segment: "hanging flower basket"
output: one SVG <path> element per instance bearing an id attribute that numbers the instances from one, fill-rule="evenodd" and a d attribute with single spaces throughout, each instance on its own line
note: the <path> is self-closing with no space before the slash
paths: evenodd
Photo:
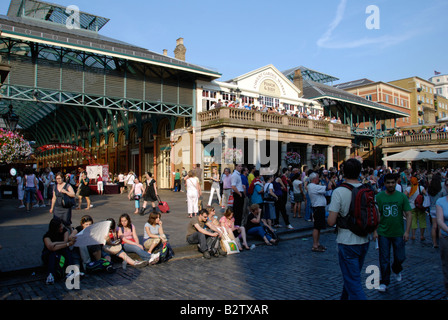
<path id="1" fill-rule="evenodd" d="M 0 163 L 4 163 L 9 164 L 15 161 L 21 160 L 25 159 L 32 154 L 32 149 L 29 143 L 22 136 L 11 131 L 7 131 L 3 129 L 0 129 Z"/>
<path id="2" fill-rule="evenodd" d="M 322 154 L 315 153 L 311 155 L 311 162 L 313 165 L 314 166 L 319 166 L 325 164 L 326 157 Z"/>
<path id="3" fill-rule="evenodd" d="M 299 153 L 295 152 L 287 152 L 286 156 L 285 157 L 285 161 L 288 166 L 291 165 L 299 165 L 301 161 L 301 158 Z"/>
<path id="4" fill-rule="evenodd" d="M 227 163 L 241 163 L 243 158 L 243 154 L 241 149 L 231 148 L 230 148 L 226 150 L 224 155 L 226 164 Z"/>

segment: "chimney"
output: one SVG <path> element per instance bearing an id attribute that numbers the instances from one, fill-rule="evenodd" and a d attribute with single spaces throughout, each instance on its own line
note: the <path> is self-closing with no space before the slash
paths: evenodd
<path id="1" fill-rule="evenodd" d="M 183 43 L 184 38 L 180 38 L 176 40 L 176 43 L 177 45 L 174 51 L 175 57 L 175 58 L 180 60 L 185 61 L 186 48 L 185 47 Z"/>
<path id="2" fill-rule="evenodd" d="M 303 77 L 300 69 L 296 69 L 298 70 L 295 70 L 293 79 L 293 83 L 300 91 L 299 97 L 303 97 Z"/>
<path id="3" fill-rule="evenodd" d="M 166 56 L 168 55 L 167 50 L 168 49 L 163 49 L 163 55 Z"/>

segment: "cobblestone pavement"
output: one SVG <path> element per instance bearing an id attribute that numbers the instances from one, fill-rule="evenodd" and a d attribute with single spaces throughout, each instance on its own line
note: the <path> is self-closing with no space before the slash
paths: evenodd
<path id="1" fill-rule="evenodd" d="M 184 301 L 203 300 L 222 300 L 338 300 L 342 289 L 342 279 L 338 264 L 334 232 L 321 235 L 321 242 L 329 248 L 323 253 L 311 252 L 311 238 L 305 236 L 290 240 L 281 241 L 277 246 L 258 246 L 253 250 L 234 255 L 206 260 L 202 258 L 188 258 L 139 269 L 128 267 L 125 271 L 120 267 L 112 274 L 88 275 L 81 280 L 79 290 L 66 288 L 65 282 L 59 282 L 50 286 L 46 285 L 43 275 L 30 275 L 12 276 L 1 281 L 0 288 L 0 300 L 173 300 Z M 392 281 L 387 293 L 365 289 L 369 300 L 441 300 L 446 299 L 444 290 L 439 252 L 428 243 L 422 243 L 418 240 L 408 242 L 406 246 L 407 259 L 404 265 L 403 279 L 400 283 Z M 378 253 L 372 241 L 363 269 L 370 265 L 378 265 Z M 364 273 L 365 281 L 370 274 Z"/>

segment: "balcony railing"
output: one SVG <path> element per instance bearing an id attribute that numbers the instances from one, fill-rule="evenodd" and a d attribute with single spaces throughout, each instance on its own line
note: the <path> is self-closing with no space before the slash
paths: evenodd
<path id="1" fill-rule="evenodd" d="M 335 136 L 347 138 L 351 138 L 351 131 L 350 126 L 342 124 L 332 123 L 328 121 L 324 121 L 301 118 L 273 113 L 268 113 L 257 111 L 224 107 L 199 113 L 197 120 L 200 121 L 203 128 L 227 125 L 242 127 L 276 129 L 280 131 Z"/>
<path id="2" fill-rule="evenodd" d="M 415 146 L 420 145 L 427 145 L 444 143 L 448 143 L 448 132 L 438 132 L 434 133 L 424 133 L 408 135 L 388 137 L 384 138 L 383 143 L 383 147 L 401 146 L 407 145 L 411 145 Z"/>

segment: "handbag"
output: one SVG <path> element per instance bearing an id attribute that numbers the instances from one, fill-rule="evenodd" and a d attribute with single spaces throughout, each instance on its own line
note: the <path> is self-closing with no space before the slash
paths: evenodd
<path id="1" fill-rule="evenodd" d="M 272 195 L 271 195 L 269 191 L 269 187 L 268 187 L 266 192 L 264 192 L 263 196 L 263 200 L 266 202 L 275 202 L 276 200 L 276 198 Z"/>
<path id="2" fill-rule="evenodd" d="M 75 201 L 74 198 L 71 197 L 66 194 L 63 194 L 62 197 L 61 203 L 63 208 L 71 208 L 75 205 Z M 68 184 L 66 183 L 63 188 L 63 189 L 67 190 L 67 186 Z"/>

